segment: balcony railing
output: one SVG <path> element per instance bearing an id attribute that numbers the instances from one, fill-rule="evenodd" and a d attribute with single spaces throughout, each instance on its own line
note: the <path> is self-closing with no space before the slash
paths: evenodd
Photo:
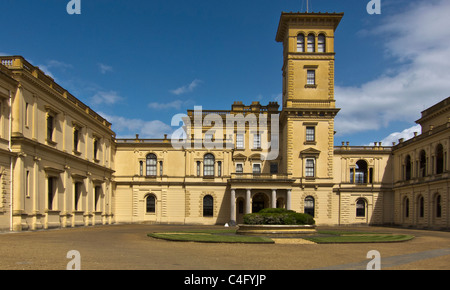
<path id="1" fill-rule="evenodd" d="M 252 179 L 261 180 L 285 180 L 290 179 L 290 175 L 286 174 L 274 173 L 275 174 L 269 173 L 238 173 L 234 172 L 236 173 L 231 173 L 231 179 L 236 180 Z"/>

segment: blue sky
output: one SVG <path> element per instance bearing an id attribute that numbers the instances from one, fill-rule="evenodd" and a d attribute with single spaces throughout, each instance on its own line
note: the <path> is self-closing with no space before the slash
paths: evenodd
<path id="1" fill-rule="evenodd" d="M 274 42 L 281 11 L 306 11 L 306 0 L 226 0 L 164 0 L 81 0 L 81 15 L 69 15 L 66 11 L 67 0 L 2 0 L 2 23 L 8 23 L 1 32 L 0 55 L 21 55 L 53 77 L 56 81 L 78 98 L 112 122 L 118 137 L 133 137 L 137 133 L 144 138 L 160 138 L 178 127 L 170 127 L 172 116 L 201 105 L 204 109 L 230 109 L 235 99 L 249 104 L 253 101 L 260 101 L 263 105 L 280 99 L 282 87 L 282 44 Z M 370 16 L 366 10 L 367 0 L 310 0 L 310 12 L 345 12 L 344 17 L 336 33 L 336 99 L 341 111 L 336 119 L 336 131 L 335 142 L 350 141 L 351 145 L 364 145 L 381 140 L 385 146 L 401 137 L 408 137 L 418 129 L 414 121 L 418 119 L 422 110 L 450 96 L 450 40 L 448 28 L 450 24 L 450 1 L 381 0 L 382 14 Z"/>

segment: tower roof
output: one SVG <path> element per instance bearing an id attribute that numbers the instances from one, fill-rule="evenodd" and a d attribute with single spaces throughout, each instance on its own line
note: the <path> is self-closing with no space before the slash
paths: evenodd
<path id="1" fill-rule="evenodd" d="M 333 26 L 335 31 L 345 13 L 320 13 L 322 12 L 314 13 L 292 12 L 282 12 L 276 37 L 276 42 L 282 42 L 286 33 L 289 22 L 301 23 L 305 25 L 324 25 Z"/>

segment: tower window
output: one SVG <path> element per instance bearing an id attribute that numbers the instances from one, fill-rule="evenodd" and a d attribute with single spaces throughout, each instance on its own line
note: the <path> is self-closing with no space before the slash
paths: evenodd
<path id="1" fill-rule="evenodd" d="M 315 141 L 315 127 L 311 127 L 313 126 L 309 127 L 306 127 L 306 141 L 312 142 Z"/>
<path id="2" fill-rule="evenodd" d="M 316 84 L 316 77 L 315 70 L 307 70 L 307 85 L 312 85 L 312 86 Z"/>
<path id="3" fill-rule="evenodd" d="M 305 50 L 305 36 L 303 34 L 299 34 L 297 37 L 297 52 L 304 52 Z"/>
<path id="4" fill-rule="evenodd" d="M 318 52 L 320 53 L 324 53 L 326 51 L 325 40 L 325 35 L 321 34 L 318 37 Z"/>
<path id="5" fill-rule="evenodd" d="M 307 42 L 308 52 L 315 52 L 315 36 L 313 34 L 309 34 L 311 35 L 308 35 Z"/>
<path id="6" fill-rule="evenodd" d="M 305 172 L 305 176 L 308 177 L 315 177 L 315 160 L 313 159 L 307 159 L 306 161 Z"/>

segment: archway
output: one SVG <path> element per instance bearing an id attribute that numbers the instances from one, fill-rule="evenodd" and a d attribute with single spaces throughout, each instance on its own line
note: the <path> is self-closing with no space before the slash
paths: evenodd
<path id="1" fill-rule="evenodd" d="M 258 193 L 254 195 L 252 201 L 252 213 L 256 213 L 265 208 L 268 206 L 268 200 L 267 196 L 263 193 Z"/>

